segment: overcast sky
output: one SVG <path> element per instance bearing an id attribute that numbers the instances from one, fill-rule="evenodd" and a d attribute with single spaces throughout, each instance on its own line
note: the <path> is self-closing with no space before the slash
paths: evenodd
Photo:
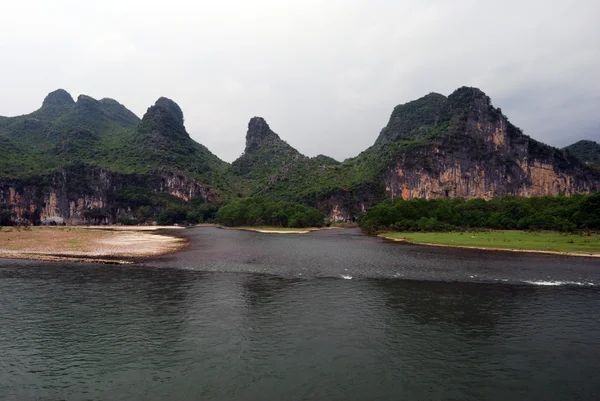
<path id="1" fill-rule="evenodd" d="M 441 1 L 417 0 L 214 0 L 210 1 L 98 0 L 3 1 L 0 29 L 0 115 L 10 116 L 28 113 L 38 108 L 47 92 L 64 87 L 75 99 L 79 94 L 116 99 L 141 117 L 160 95 L 174 99 L 183 109 L 189 134 L 224 160 L 231 161 L 242 153 L 248 120 L 254 116 L 263 116 L 275 132 L 305 155 L 327 154 L 340 160 L 357 154 L 372 144 L 395 106 L 434 91 L 447 95 L 462 85 L 479 87 L 528 135 L 557 147 L 585 138 L 600 140 L 600 0 L 521 0 L 463 0 Z"/>

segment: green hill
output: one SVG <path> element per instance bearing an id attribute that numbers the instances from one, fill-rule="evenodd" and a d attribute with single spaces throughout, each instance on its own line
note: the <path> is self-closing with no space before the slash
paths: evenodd
<path id="1" fill-rule="evenodd" d="M 0 161 L 0 173 L 3 178 L 21 179 L 51 173 L 62 167 L 75 163 L 81 163 L 106 168 L 114 172 L 130 174 L 148 174 L 157 169 L 171 169 L 183 171 L 204 183 L 218 187 L 225 186 L 226 164 L 202 145 L 192 140 L 184 127 L 183 114 L 178 105 L 170 99 L 161 98 L 147 111 L 142 120 L 115 100 L 106 98 L 99 101 L 81 94 L 75 102 L 66 91 L 60 89 L 48 94 L 40 109 L 30 114 L 16 117 L 4 117 L 0 119 L 0 139 L 5 155 Z"/>
<path id="2" fill-rule="evenodd" d="M 576 157 L 583 162 L 600 171 L 600 144 L 596 142 L 589 140 L 581 140 L 577 142 L 564 148 L 563 150 Z"/>
<path id="3" fill-rule="evenodd" d="M 116 218 L 131 215 L 138 205 L 134 199 L 167 196 L 186 202 L 198 199 L 212 203 L 222 203 L 238 197 L 260 196 L 269 201 L 290 201 L 316 207 L 338 220 L 352 220 L 368 207 L 388 198 L 491 198 L 507 195 L 528 196 L 585 193 L 600 190 L 600 174 L 589 166 L 598 160 L 598 143 L 583 141 L 561 150 L 545 145 L 523 134 L 482 91 L 476 88 L 461 87 L 448 96 L 433 93 L 394 108 L 388 122 L 370 147 L 355 157 L 339 162 L 325 155 L 307 157 L 296 150 L 271 129 L 263 118 L 255 117 L 249 121 L 244 154 L 231 164 L 224 162 L 202 145 L 192 140 L 185 127 L 183 111 L 174 101 L 161 97 L 147 111 L 141 120 L 125 107 L 113 99 L 96 100 L 81 94 L 76 101 L 63 89 L 52 92 L 44 100 L 40 109 L 24 116 L 0 117 L 0 200 L 19 213 L 37 208 L 48 219 L 63 215 L 80 218 L 90 208 L 111 209 L 100 215 Z M 165 198 L 152 204 L 167 205 Z"/>

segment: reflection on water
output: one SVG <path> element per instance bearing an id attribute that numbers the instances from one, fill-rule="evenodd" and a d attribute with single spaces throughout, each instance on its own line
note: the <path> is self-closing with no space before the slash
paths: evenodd
<path id="1" fill-rule="evenodd" d="M 431 271 L 446 278 L 454 266 L 458 275 L 467 275 L 479 262 L 458 263 L 466 254 L 427 253 L 421 247 L 409 248 L 350 233 L 322 233 L 310 256 L 301 254 L 316 238 L 294 239 L 217 230 L 215 236 L 199 230 L 189 251 L 150 262 L 146 267 L 121 267 L 0 261 L 0 399 L 17 400 L 61 399 L 76 400 L 262 400 L 266 399 L 389 400 L 403 399 L 466 400 L 537 400 L 598 399 L 600 388 L 596 379 L 600 358 L 600 291 L 595 287 L 554 287 L 431 280 Z M 554 258 L 525 259 L 548 268 L 547 275 L 596 277 L 585 261 L 562 267 Z M 486 279 L 493 277 L 499 264 L 506 264 L 511 281 L 520 282 L 515 259 L 492 253 L 478 274 Z M 385 278 L 389 269 L 416 275 L 423 267 L 424 280 L 397 280 Z M 341 268 L 360 278 L 351 280 L 336 279 Z M 274 274 L 232 273 L 263 268 Z"/>

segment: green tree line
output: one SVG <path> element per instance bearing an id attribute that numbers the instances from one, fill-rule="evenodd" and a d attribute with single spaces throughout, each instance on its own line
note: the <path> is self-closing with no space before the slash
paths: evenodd
<path id="1" fill-rule="evenodd" d="M 388 200 L 372 207 L 357 220 L 363 231 L 370 233 L 384 230 L 405 231 L 442 231 L 465 230 L 477 228 L 535 230 L 554 230 L 564 232 L 580 230 L 600 230 L 600 192 L 588 195 L 560 196 L 523 197 L 505 196 L 487 201 L 483 199 L 466 200 L 459 198 L 420 199 L 404 200 L 400 199 Z"/>
<path id="2" fill-rule="evenodd" d="M 226 226 L 252 226 L 269 225 L 283 227 L 307 227 L 322 226 L 324 222 L 324 215 L 317 209 L 292 202 L 280 201 L 270 201 L 260 197 L 252 197 L 250 198 L 235 200 L 220 208 L 216 215 L 217 222 Z"/>

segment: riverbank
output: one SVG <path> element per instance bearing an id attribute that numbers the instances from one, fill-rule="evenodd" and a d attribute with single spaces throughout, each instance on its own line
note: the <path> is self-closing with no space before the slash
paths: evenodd
<path id="1" fill-rule="evenodd" d="M 310 232 L 328 229 L 327 227 L 320 227 L 298 228 L 283 227 L 271 226 L 241 226 L 227 227 L 221 226 L 221 228 L 226 229 L 238 230 L 245 231 L 250 231 L 262 233 L 277 234 L 305 234 Z"/>
<path id="2" fill-rule="evenodd" d="M 600 234 L 585 235 L 567 234 L 556 232 L 533 232 L 504 230 L 496 231 L 468 232 L 389 232 L 378 235 L 391 240 L 433 246 L 441 246 L 461 248 L 494 250 L 554 254 L 572 256 L 600 257 Z"/>
<path id="3" fill-rule="evenodd" d="M 174 235 L 178 227 L 98 226 L 90 227 L 68 226 L 56 227 L 32 227 L 28 229 L 13 227 L 4 227 L 0 232 L 0 258 L 102 263 L 121 264 L 129 264 L 134 263 L 136 259 L 162 255 L 175 252 L 187 246 L 187 240 Z"/>

